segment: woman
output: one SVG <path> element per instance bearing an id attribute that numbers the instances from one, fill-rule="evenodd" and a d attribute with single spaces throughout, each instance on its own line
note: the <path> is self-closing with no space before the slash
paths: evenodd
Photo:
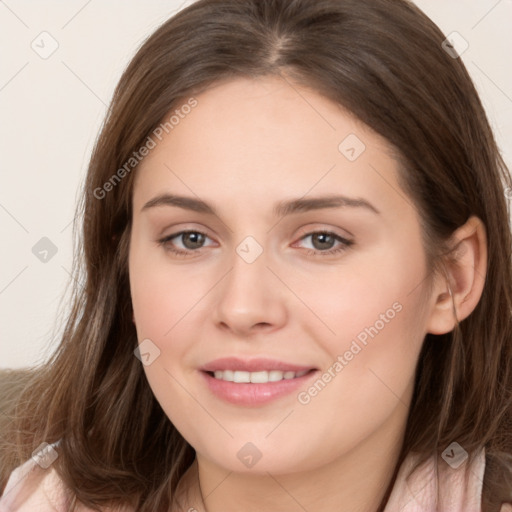
<path id="1" fill-rule="evenodd" d="M 445 35 L 413 5 L 403 0 L 202 0 L 179 12 L 146 41 L 123 74 L 90 163 L 82 208 L 86 287 L 76 290 L 72 314 L 57 353 L 33 378 L 13 412 L 12 434 L 2 449 L 0 510 L 56 509 L 61 510 L 243 510 L 509 511 L 511 500 L 511 235 L 504 189 L 512 185 L 476 92 L 461 60 L 444 46 Z"/>

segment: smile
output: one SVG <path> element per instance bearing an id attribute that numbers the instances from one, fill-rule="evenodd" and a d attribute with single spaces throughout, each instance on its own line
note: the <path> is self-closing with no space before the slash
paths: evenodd
<path id="1" fill-rule="evenodd" d="M 291 371 L 274 370 L 266 371 L 261 370 L 252 372 L 239 370 L 231 370 L 199 371 L 203 382 L 212 395 L 223 402 L 246 407 L 260 407 L 271 403 L 279 399 L 288 399 L 295 396 L 297 390 L 305 388 L 309 382 L 315 379 L 320 372 L 315 369 L 306 369 L 295 372 Z"/>
<path id="2" fill-rule="evenodd" d="M 271 371 L 257 371 L 253 372 L 234 370 L 218 370 L 214 372 L 209 372 L 215 379 L 237 383 L 252 383 L 259 384 L 299 378 L 307 374 L 311 370 L 305 370 L 297 372 L 291 371 L 269 370 Z"/>

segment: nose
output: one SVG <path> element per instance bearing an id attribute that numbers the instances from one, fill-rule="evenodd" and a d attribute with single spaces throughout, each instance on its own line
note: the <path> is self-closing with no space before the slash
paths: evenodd
<path id="1" fill-rule="evenodd" d="M 265 250 L 256 260 L 250 263 L 235 253 L 232 259 L 232 268 L 218 286 L 215 305 L 214 318 L 215 323 L 219 328 L 232 333 L 238 337 L 246 337 L 259 332 L 271 332 L 282 327 L 286 322 L 288 314 L 286 289 L 273 272 L 268 267 L 268 260 Z"/>

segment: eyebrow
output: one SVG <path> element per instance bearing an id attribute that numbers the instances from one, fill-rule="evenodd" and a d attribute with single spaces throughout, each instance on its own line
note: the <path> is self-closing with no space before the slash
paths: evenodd
<path id="1" fill-rule="evenodd" d="M 321 209 L 346 207 L 357 208 L 363 208 L 378 215 L 381 213 L 376 207 L 364 199 L 360 198 L 353 198 L 341 195 L 330 195 L 321 197 L 307 198 L 303 198 L 281 201 L 274 206 L 273 212 L 276 217 L 285 216 L 297 213 Z M 205 201 L 191 197 L 169 194 L 161 194 L 146 202 L 141 211 L 147 210 L 154 207 L 169 206 L 173 206 L 205 214 L 218 216 L 218 213 L 214 207 Z"/>

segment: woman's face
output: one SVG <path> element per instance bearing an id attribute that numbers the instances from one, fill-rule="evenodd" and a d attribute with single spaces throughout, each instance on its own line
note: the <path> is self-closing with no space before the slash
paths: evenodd
<path id="1" fill-rule="evenodd" d="M 384 140 L 331 102 L 312 91 L 277 78 L 239 79 L 213 86 L 180 109 L 173 122 L 153 138 L 156 144 L 138 167 L 134 188 L 129 270 L 135 322 L 149 384 L 167 416 L 196 451 L 198 458 L 232 471 L 287 473 L 316 468 L 353 452 L 375 456 L 375 449 L 398 441 L 403 432 L 412 393 L 416 362 L 428 325 L 433 297 L 425 297 L 427 270 L 418 215 L 411 201 L 397 183 L 397 164 Z"/>

